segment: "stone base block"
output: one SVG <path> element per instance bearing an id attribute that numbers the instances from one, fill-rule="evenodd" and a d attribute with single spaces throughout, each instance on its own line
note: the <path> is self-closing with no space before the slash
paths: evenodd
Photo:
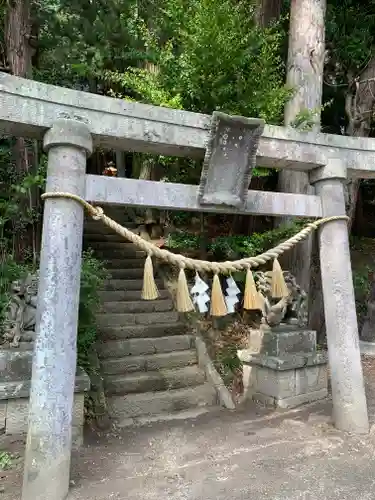
<path id="1" fill-rule="evenodd" d="M 316 352 L 316 332 L 312 330 L 308 330 L 299 328 L 294 328 L 288 327 L 288 330 L 274 327 L 273 329 L 265 329 L 251 330 L 249 336 L 249 348 L 254 353 L 271 356 L 282 356 L 286 354 L 299 354 L 304 353 L 308 354 Z"/>
<path id="2" fill-rule="evenodd" d="M 240 357 L 244 364 L 244 387 L 247 393 L 247 398 L 251 398 L 269 405 L 284 408 L 289 408 L 326 397 L 328 393 L 328 366 L 326 353 L 317 353 L 313 355 L 294 355 L 279 357 L 265 356 L 250 354 L 242 351 Z"/>
<path id="3" fill-rule="evenodd" d="M 296 407 L 305 404 L 323 399 L 327 397 L 328 393 L 327 389 L 323 389 L 316 391 L 305 394 L 301 394 L 297 396 L 294 396 L 282 399 L 279 399 L 259 393 L 253 393 L 252 399 L 265 405 L 284 409 L 288 409 Z"/>
<path id="4" fill-rule="evenodd" d="M 375 356 L 375 342 L 371 342 L 365 341 L 360 340 L 359 342 L 361 355 L 362 354 L 364 354 L 368 356 Z"/>
<path id="5" fill-rule="evenodd" d="M 18 435 L 27 433 L 29 410 L 29 397 L 31 381 L 32 350 L 5 349 L 0 351 L 0 433 L 4 432 L 11 435 Z M 85 394 L 90 388 L 90 380 L 88 376 L 82 369 L 78 368 L 76 375 L 74 391 L 74 403 L 72 421 L 72 445 L 75 449 L 83 444 L 84 406 L 84 400 Z"/>
<path id="6" fill-rule="evenodd" d="M 29 398 L 21 398 L 19 399 L 11 399 L 0 402 L 0 431 L 1 429 L 8 435 L 19 435 L 26 434 L 28 429 L 29 402 Z M 84 394 L 75 394 L 74 401 L 72 424 L 72 446 L 75 448 L 79 448 L 83 443 L 84 408 Z"/>

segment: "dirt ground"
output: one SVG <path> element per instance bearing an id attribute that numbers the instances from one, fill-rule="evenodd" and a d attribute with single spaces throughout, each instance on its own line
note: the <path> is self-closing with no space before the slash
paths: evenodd
<path id="1" fill-rule="evenodd" d="M 72 459 L 71 491 L 68 500 L 105 500 L 109 499 L 156 500 L 164 499 L 179 500 L 242 500 L 247 499 L 298 500 L 346 499 L 367 500 L 374 498 L 375 432 L 371 431 L 370 436 L 354 437 L 337 431 L 330 425 L 331 401 L 326 401 L 280 413 L 248 404 L 235 412 L 220 410 L 208 413 L 193 420 L 160 423 L 140 428 L 131 428 L 102 435 L 87 433 L 85 446 Z M 0 500 L 20 500 L 24 441 L 2 437 L 0 450 L 6 450 L 13 455 L 11 469 L 0 472 Z M 371 424 L 375 424 L 375 359 L 363 357 L 363 363 Z"/>

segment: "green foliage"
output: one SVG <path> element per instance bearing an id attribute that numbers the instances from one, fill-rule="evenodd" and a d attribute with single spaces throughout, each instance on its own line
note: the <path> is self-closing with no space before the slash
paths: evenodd
<path id="1" fill-rule="evenodd" d="M 6 451 L 1 451 L 0 449 L 0 470 L 6 470 L 11 468 L 13 463 L 14 458 L 12 454 Z"/>
<path id="2" fill-rule="evenodd" d="M 178 232 L 174 233 L 171 233 L 166 240 L 165 246 L 172 249 L 181 250 L 195 250 L 199 248 L 200 244 L 200 239 L 201 239 L 199 235 L 191 234 L 187 232 Z"/>
<path id="3" fill-rule="evenodd" d="M 41 162 L 35 172 L 23 171 L 25 172 L 17 172 L 13 160 L 12 149 L 13 143 L 9 140 L 2 139 L 0 142 L 0 261 L 2 254 L 10 253 L 13 254 L 14 244 L 16 236 L 23 235 L 28 226 L 34 226 L 40 218 L 40 209 L 34 205 L 33 198 L 38 190 L 43 188 L 45 184 L 46 165 L 43 156 Z M 32 254 L 32 249 L 30 248 L 28 253 L 22 256 L 24 261 L 33 261 L 35 264 L 36 256 Z"/>
<path id="4" fill-rule="evenodd" d="M 280 23 L 266 29 L 260 29 L 254 24 L 252 6 L 243 1 L 233 4 L 232 0 L 195 0 L 188 2 L 184 0 L 163 0 L 151 5 L 152 23 L 148 17 L 150 12 L 138 17 L 133 25 L 137 33 L 137 39 L 144 48 L 142 63 L 135 68 L 130 66 L 126 71 L 113 70 L 97 71 L 96 78 L 110 88 L 109 94 L 156 105 L 207 113 L 219 110 L 234 114 L 264 118 L 269 123 L 281 123 L 283 118 L 283 105 L 292 93 L 284 85 L 285 67 L 280 53 L 285 35 Z M 197 183 L 202 162 L 161 158 L 160 162 L 166 166 L 168 180 L 180 182 Z M 253 175 L 269 175 L 269 170 L 256 168 Z"/>
<path id="5" fill-rule="evenodd" d="M 82 262 L 80 294 L 79 312 L 78 335 L 77 343 L 78 365 L 90 373 L 90 365 L 88 361 L 88 352 L 90 347 L 96 340 L 96 321 L 95 316 L 100 305 L 99 291 L 103 282 L 108 276 L 103 263 L 95 258 L 91 250 L 83 252 Z M 9 292 L 11 283 L 16 280 L 24 278 L 28 273 L 33 271 L 31 266 L 17 264 L 10 255 L 4 257 L 1 263 L 0 290 L 0 336 L 1 334 L 1 325 L 4 318 L 4 314 L 8 306 L 10 297 Z"/>
<path id="6" fill-rule="evenodd" d="M 34 186 L 41 187 L 44 185 L 44 177 L 39 174 L 35 175 L 31 174 L 27 174 L 21 178 L 19 182 L 7 184 L 6 189 L 0 196 L 0 237 L 4 237 L 6 224 L 17 219 L 18 222 L 22 221 L 22 224 L 32 224 L 39 216 L 39 215 L 28 202 L 25 208 L 25 201 L 29 202 L 30 191 Z M 17 231 L 17 227 L 13 229 Z"/>
<path id="7" fill-rule="evenodd" d="M 100 303 L 99 291 L 104 281 L 108 276 L 103 263 L 99 261 L 93 256 L 93 252 L 90 250 L 83 253 L 81 276 L 79 315 L 77 350 L 78 358 L 78 365 L 90 373 L 90 364 L 88 360 L 88 353 L 91 346 L 96 340 L 97 333 L 95 316 L 99 309 Z"/>
<path id="8" fill-rule="evenodd" d="M 284 35 L 279 24 L 263 30 L 256 27 L 253 20 L 252 7 L 246 2 L 239 2 L 235 4 L 230 0 L 217 1 L 209 0 L 194 0 L 188 3 L 183 0 L 163 0 L 155 11 L 151 28 L 145 19 L 139 18 L 138 25 L 139 37 L 143 42 L 148 63 L 142 68 L 131 68 L 120 77 L 108 72 L 103 75 L 105 79 L 122 84 L 125 91 L 135 93 L 137 99 L 154 104 L 160 104 L 195 111 L 210 113 L 216 109 L 235 114 L 262 117 L 269 123 L 281 123 L 283 106 L 290 93 L 284 86 L 284 65 L 279 53 Z M 152 63 L 153 70 L 149 71 Z"/>
<path id="9" fill-rule="evenodd" d="M 174 95 L 167 89 L 162 87 L 158 75 L 151 71 L 138 68 L 129 68 L 128 71 L 122 74 L 116 72 L 106 71 L 103 73 L 102 78 L 111 85 L 116 84 L 129 91 L 136 96 L 138 100 L 156 105 L 178 109 L 183 109 L 182 100 L 180 94 Z M 108 92 L 115 97 L 122 97 L 121 94 L 117 96 L 112 92 Z M 125 100 L 136 100 L 129 97 L 125 95 Z"/>
<path id="10" fill-rule="evenodd" d="M 297 129 L 301 131 L 308 131 L 312 130 L 315 125 L 319 123 L 320 117 L 320 113 L 326 109 L 331 105 L 333 101 L 331 100 L 322 105 L 315 109 L 310 110 L 305 108 L 301 109 L 295 118 L 290 124 L 290 126 Z"/>
<path id="11" fill-rule="evenodd" d="M 369 266 L 366 266 L 360 269 L 353 269 L 353 281 L 357 314 L 358 318 L 359 325 L 361 325 L 367 313 L 367 307 L 368 299 L 370 292 L 371 282 L 369 278 L 371 270 Z"/>
<path id="12" fill-rule="evenodd" d="M 374 253 L 374 240 L 370 238 L 363 238 L 351 235 L 350 240 L 350 245 L 352 261 L 352 266 L 353 282 L 357 314 L 360 329 L 367 312 L 368 301 L 371 291 L 372 281 L 371 277 L 374 270 L 374 261 L 373 257 Z"/>
<path id="13" fill-rule="evenodd" d="M 69 0 L 51 0 L 39 4 L 36 15 L 40 24 L 39 37 L 39 67 L 34 69 L 34 78 L 47 82 L 59 85 L 96 91 L 96 75 L 106 70 L 116 70 L 123 71 L 130 65 L 136 65 L 137 61 L 142 57 L 142 53 L 139 49 L 134 25 L 137 18 L 137 2 L 130 0 L 108 0 L 104 2 L 91 2 L 87 0 L 76 2 Z"/>
<path id="14" fill-rule="evenodd" d="M 233 380 L 234 373 L 242 368 L 242 364 L 237 355 L 238 346 L 234 344 L 232 345 L 227 345 L 222 349 L 217 352 L 214 360 L 215 366 L 222 378 L 225 385 L 226 385 L 228 388 Z"/>
<path id="15" fill-rule="evenodd" d="M 282 56 L 282 47 L 286 36 L 281 22 L 266 29 L 259 29 L 254 22 L 254 5 L 246 1 L 218 0 L 165 0 L 140 3 L 133 0 L 110 0 L 106 2 L 72 2 L 68 0 L 50 0 L 38 4 L 34 14 L 39 23 L 38 66 L 33 69 L 33 78 L 50 83 L 162 106 L 209 113 L 216 109 L 236 114 L 263 118 L 269 123 L 282 123 L 283 107 L 291 92 L 284 87 L 285 68 Z M 164 157 L 157 160 L 167 168 L 169 181 L 196 183 L 199 177 L 200 162 L 189 160 L 177 160 Z M 253 175 L 268 175 L 269 170 L 257 168 Z"/>
<path id="16" fill-rule="evenodd" d="M 344 74 L 350 70 L 354 75 L 361 70 L 373 55 L 375 26 L 375 13 L 373 0 L 364 0 L 360 2 L 357 0 L 330 0 L 327 5 L 326 29 L 327 37 L 327 45 L 331 56 L 339 66 L 335 70 Z"/>
<path id="17" fill-rule="evenodd" d="M 353 85 L 354 81 L 367 66 L 374 52 L 375 32 L 375 13 L 373 0 L 328 0 L 327 5 L 327 12 L 325 21 L 326 43 L 326 51 L 324 75 L 324 101 L 332 100 L 332 105 L 325 109 L 322 116 L 323 124 L 323 131 L 330 133 L 342 134 L 347 124 L 347 119 L 345 107 L 345 101 L 349 85 Z M 369 88 L 364 91 L 372 92 L 371 82 Z"/>
<path id="18" fill-rule="evenodd" d="M 286 225 L 261 233 L 254 233 L 250 236 L 239 235 L 223 236 L 219 236 L 208 242 L 207 249 L 214 260 L 231 260 L 255 256 L 264 252 L 275 246 L 282 241 L 287 239 L 297 233 L 300 229 L 306 225 L 307 220 L 296 220 Z M 199 248 L 201 243 L 200 236 L 190 234 L 186 232 L 177 232 L 170 234 L 166 241 L 166 246 L 182 252 L 188 250 L 195 250 Z"/>

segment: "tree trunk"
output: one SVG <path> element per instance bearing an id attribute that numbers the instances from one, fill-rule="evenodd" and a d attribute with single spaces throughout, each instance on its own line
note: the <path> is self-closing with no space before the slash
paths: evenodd
<path id="1" fill-rule="evenodd" d="M 31 30 L 31 4 L 30 0 L 14 0 L 8 4 L 5 20 L 5 38 L 7 54 L 7 61 L 10 73 L 14 75 L 27 78 L 31 78 L 32 70 L 32 52 L 30 44 Z M 13 151 L 16 171 L 21 177 L 30 170 L 30 156 L 24 138 L 17 138 Z M 14 228 L 14 252 L 16 260 L 24 260 L 30 242 L 29 238 L 25 238 L 25 229 L 19 226 L 20 221 L 18 220 L 13 222 Z M 32 244 L 34 248 L 34 237 L 32 234 Z M 32 196 L 30 192 L 30 200 L 32 205 Z M 33 253 L 35 259 L 35 247 Z M 34 207 L 30 205 L 30 210 Z"/>
<path id="2" fill-rule="evenodd" d="M 30 0 L 14 0 L 8 3 L 8 9 L 5 18 L 5 33 L 7 52 L 8 65 L 12 74 L 23 77 L 30 78 L 32 70 L 31 61 L 31 52 L 29 42 L 31 33 L 30 4 Z"/>
<path id="3" fill-rule="evenodd" d="M 348 77 L 350 88 L 346 98 L 346 112 L 348 119 L 347 135 L 358 136 L 363 136 L 367 137 L 370 135 L 372 119 L 374 113 L 375 103 L 375 54 L 370 60 L 366 67 L 358 77 L 354 78 L 350 75 Z M 367 306 L 367 315 L 360 333 L 361 340 L 375 342 L 375 280 L 373 278 L 371 291 Z M 349 231 L 353 224 L 356 210 L 360 181 L 354 180 L 348 185 L 348 206 L 347 213 L 350 218 L 349 227 Z"/>
<path id="4" fill-rule="evenodd" d="M 375 103 L 375 54 L 360 75 L 355 78 L 350 74 L 348 76 L 349 90 L 346 97 L 346 104 L 345 109 L 348 120 L 348 124 L 346 132 L 349 135 L 359 137 L 367 137 L 370 135 Z M 361 182 L 357 180 L 352 180 L 348 186 L 348 206 L 347 213 L 350 218 L 349 226 L 351 227 L 353 223 L 356 211 L 356 205 L 358 197 L 358 190 Z"/>
<path id="5" fill-rule="evenodd" d="M 29 42 L 31 34 L 30 0 L 15 0 L 8 3 L 8 7 L 5 18 L 5 37 L 8 63 L 11 74 L 26 78 L 31 78 L 32 74 L 32 67 L 31 63 L 32 53 Z M 28 170 L 28 157 L 24 139 L 19 138 L 17 139 L 15 160 L 17 172 L 22 173 Z"/>
<path id="6" fill-rule="evenodd" d="M 360 186 L 357 193 L 357 202 L 355 212 L 353 219 L 352 228 L 352 234 L 364 236 L 367 236 L 367 222 L 366 217 L 364 211 L 364 206 L 363 191 Z"/>
<path id="7" fill-rule="evenodd" d="M 304 110 L 309 110 L 314 123 L 312 129 L 317 132 L 320 130 L 320 119 L 322 98 L 323 71 L 325 47 L 325 27 L 324 22 L 326 6 L 326 0 L 291 0 L 289 36 L 288 62 L 287 73 L 287 86 L 295 89 L 295 93 L 285 107 L 284 121 L 286 126 L 291 125 L 300 112 Z M 301 287 L 308 292 L 310 287 L 310 274 L 312 237 L 297 246 L 288 255 L 288 268 L 295 276 Z M 313 192 L 306 173 L 282 170 L 279 175 L 279 181 L 278 185 L 279 191 L 308 194 Z M 280 223 L 285 223 L 288 219 L 283 218 Z"/>
<path id="8" fill-rule="evenodd" d="M 256 19 L 257 25 L 263 28 L 268 26 L 272 21 L 276 21 L 280 18 L 282 7 L 282 0 L 258 0 L 258 3 L 256 11 Z"/>
<path id="9" fill-rule="evenodd" d="M 349 85 L 350 89 L 347 95 L 346 102 L 346 113 L 348 118 L 347 135 L 358 136 L 369 136 L 371 128 L 371 124 L 375 102 L 375 55 L 359 76 L 355 78 L 348 74 Z M 323 308 L 323 301 L 320 277 L 320 273 L 317 273 L 314 265 L 314 286 L 310 291 L 310 327 L 318 330 L 318 337 L 321 341 L 325 333 L 325 327 L 324 318 L 322 314 Z M 360 180 L 352 179 L 347 186 L 347 214 L 349 217 L 348 228 L 349 234 L 355 217 L 360 184 Z M 372 331 L 372 339 L 375 343 L 375 316 L 372 312 L 375 306 L 375 301 L 370 297 L 368 304 L 368 314 L 360 334 L 361 338 L 365 335 L 368 340 Z"/>
<path id="10" fill-rule="evenodd" d="M 161 238 L 164 234 L 164 223 L 165 215 L 164 211 L 157 210 L 150 208 L 143 210 L 138 210 L 135 212 L 143 218 L 143 222 L 147 229 L 150 238 L 154 240 Z M 139 175 L 139 179 L 145 180 L 160 181 L 163 174 L 163 169 L 155 157 L 141 155 L 141 162 Z"/>
<path id="11" fill-rule="evenodd" d="M 125 152 L 121 151 L 116 151 L 116 160 L 117 176 L 121 178 L 126 178 L 126 165 Z"/>

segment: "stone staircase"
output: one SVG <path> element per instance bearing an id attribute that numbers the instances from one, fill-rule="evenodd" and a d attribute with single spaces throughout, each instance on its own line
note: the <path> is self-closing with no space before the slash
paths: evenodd
<path id="1" fill-rule="evenodd" d="M 96 256 L 105 260 L 107 268 L 111 276 L 100 293 L 102 301 L 101 311 L 98 316 L 99 338 L 99 353 L 105 389 L 111 416 L 119 426 L 131 425 L 131 423 L 196 416 L 216 404 L 216 392 L 205 380 L 204 372 L 198 367 L 194 338 L 190 335 L 185 324 L 180 322 L 178 313 L 173 310 L 173 303 L 161 280 L 155 277 L 161 296 L 156 301 L 142 301 L 141 294 L 145 254 L 132 244 L 128 243 L 104 226 L 101 221 L 85 220 L 84 239 L 84 247 L 93 249 Z M 106 209 L 106 214 L 128 227 L 132 225 L 123 221 L 123 211 Z"/>

